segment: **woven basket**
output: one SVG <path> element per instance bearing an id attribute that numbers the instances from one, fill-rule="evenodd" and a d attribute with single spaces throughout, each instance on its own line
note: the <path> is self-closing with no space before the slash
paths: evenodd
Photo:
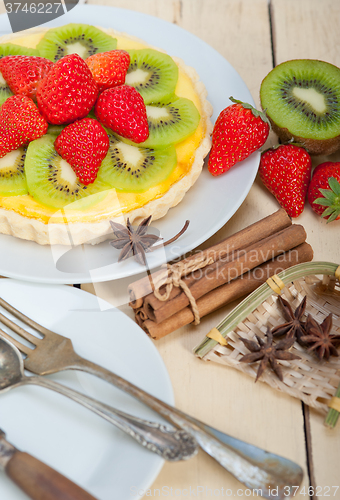
<path id="1" fill-rule="evenodd" d="M 268 327 L 272 328 L 286 322 L 277 301 L 278 295 L 271 290 L 268 285 L 264 284 L 260 287 L 267 298 L 252 309 L 251 305 L 262 296 L 258 289 L 251 294 L 216 327 L 228 341 L 226 347 L 213 340 L 205 338 L 195 350 L 195 354 L 205 360 L 213 361 L 233 367 L 248 374 L 255 379 L 259 363 L 246 364 L 239 361 L 241 357 L 249 352 L 238 335 L 252 340 L 256 334 L 263 338 Z M 260 380 L 275 388 L 303 401 L 308 405 L 325 414 L 328 410 L 327 403 L 334 395 L 340 382 L 340 357 L 331 357 L 329 361 L 320 361 L 312 354 L 295 342 L 290 351 L 298 355 L 301 359 L 290 361 L 278 361 L 281 365 L 284 377 L 282 383 L 269 368 L 265 371 Z M 306 316 L 309 312 L 320 324 L 329 313 L 333 313 L 333 326 L 332 333 L 340 334 L 340 289 L 338 280 L 334 276 L 337 270 L 337 265 L 326 263 L 332 267 L 331 274 L 320 278 L 315 275 L 309 275 L 287 282 L 287 271 L 278 275 L 287 283 L 281 294 L 293 308 L 297 307 L 305 295 L 307 295 Z M 321 269 L 325 263 L 309 263 L 309 269 Z M 299 265 L 289 270 L 302 269 L 303 265 Z"/>

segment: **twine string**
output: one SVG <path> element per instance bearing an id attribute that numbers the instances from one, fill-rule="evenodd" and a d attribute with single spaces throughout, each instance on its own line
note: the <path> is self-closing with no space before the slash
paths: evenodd
<path id="1" fill-rule="evenodd" d="M 161 301 L 167 301 L 174 286 L 181 288 L 187 297 L 194 316 L 194 324 L 196 325 L 200 323 L 200 317 L 198 307 L 196 301 L 187 285 L 182 278 L 187 275 L 197 270 L 201 269 L 214 262 L 214 258 L 203 256 L 202 255 L 187 262 L 180 262 L 170 265 L 169 263 L 162 266 L 166 271 L 157 276 L 154 281 L 154 294 L 157 299 Z M 165 285 L 165 289 L 163 293 L 159 289 Z"/>

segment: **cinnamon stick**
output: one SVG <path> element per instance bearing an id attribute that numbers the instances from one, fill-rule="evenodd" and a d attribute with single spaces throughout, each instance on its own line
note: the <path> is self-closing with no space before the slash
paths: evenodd
<path id="1" fill-rule="evenodd" d="M 268 237 L 290 226 L 292 222 L 284 209 L 281 209 L 276 212 L 232 235 L 220 242 L 205 250 L 200 252 L 200 256 L 210 258 L 216 261 L 234 253 L 241 249 Z M 129 285 L 130 303 L 131 307 L 138 308 L 142 306 L 144 297 L 153 292 L 152 284 L 152 280 L 147 276 Z M 198 257 L 196 253 L 181 261 L 186 263 Z M 164 272 L 161 270 L 152 275 L 153 278 Z M 177 294 L 176 289 L 173 294 Z"/>
<path id="2" fill-rule="evenodd" d="M 271 261 L 263 264 L 238 278 L 211 291 L 196 301 L 201 318 L 223 306 L 250 293 L 272 276 L 291 266 L 301 263 L 311 261 L 313 257 L 313 250 L 309 244 L 303 243 L 295 248 L 277 257 Z M 140 322 L 140 326 L 154 339 L 157 340 L 182 327 L 193 322 L 194 316 L 190 307 L 185 307 L 169 318 L 159 323 L 156 323 L 148 319 Z M 135 313 L 138 314 L 138 308 Z"/>
<path id="3" fill-rule="evenodd" d="M 138 325 L 141 326 L 144 324 L 142 323 L 148 319 L 149 319 L 144 309 L 144 306 L 141 306 L 141 307 L 134 310 L 135 316 L 135 320 Z"/>
<path id="4" fill-rule="evenodd" d="M 299 225 L 291 225 L 291 226 L 279 232 L 249 246 L 236 254 L 233 260 L 227 259 L 221 259 L 210 266 L 206 266 L 203 271 L 200 279 L 193 280 L 189 288 L 191 293 L 195 300 L 203 296 L 219 286 L 232 280 L 267 261 L 270 260 L 302 243 L 306 241 L 306 234 L 304 228 Z M 189 300 L 186 294 L 180 289 L 180 293 L 175 296 L 172 300 L 163 301 L 158 301 L 155 309 L 152 304 L 156 302 L 151 295 L 146 302 L 146 306 L 145 311 L 148 317 L 157 323 L 162 322 L 185 307 L 189 305 Z"/>

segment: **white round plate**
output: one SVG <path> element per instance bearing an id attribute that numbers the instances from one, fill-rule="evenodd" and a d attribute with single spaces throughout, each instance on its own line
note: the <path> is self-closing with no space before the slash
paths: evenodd
<path id="1" fill-rule="evenodd" d="M 0 395 L 0 428 L 6 432 L 8 440 L 21 450 L 30 453 L 68 477 L 100 500 L 128 500 L 136 490 L 145 490 L 152 485 L 162 466 L 163 460 L 157 455 L 146 450 L 132 439 L 109 423 L 85 408 L 61 395 L 37 386 L 26 386 L 13 389 Z M 152 342 L 136 324 L 121 312 L 90 294 L 75 288 L 61 285 L 45 285 L 2 279 L 0 283 L 0 296 L 44 326 L 72 339 L 73 345 L 78 354 L 111 370 L 171 405 L 174 401 L 170 380 L 162 360 Z M 151 420 L 161 420 L 155 413 L 109 384 L 89 374 L 68 370 L 48 377 L 129 413 Z M 2 473 L 0 479 L 0 498 L 5 500 L 26 500 L 26 496 Z"/>
<path id="2" fill-rule="evenodd" d="M 171 55 L 182 58 L 186 64 L 194 67 L 208 90 L 208 98 L 214 109 L 213 122 L 226 106 L 230 105 L 229 96 L 254 104 L 250 93 L 242 79 L 234 69 L 217 51 L 195 36 L 175 25 L 154 17 L 133 11 L 94 5 L 82 5 L 74 8 L 67 14 L 45 25 L 50 26 L 62 25 L 71 22 L 86 23 L 115 29 L 138 37 L 155 46 L 163 49 Z M 153 224 L 165 241 L 178 233 L 186 220 L 190 220 L 189 228 L 174 244 L 152 253 L 148 259 L 148 265 L 152 269 L 193 249 L 206 240 L 216 232 L 228 221 L 241 205 L 251 188 L 257 172 L 260 155 L 256 152 L 225 175 L 215 178 L 205 168 L 195 185 L 191 188 L 179 205 L 171 209 L 166 216 Z M 0 275 L 34 282 L 53 283 L 78 283 L 101 282 L 134 275 L 141 272 L 141 266 L 131 258 L 123 263 L 117 263 L 119 252 L 106 242 L 95 246 L 85 245 L 71 249 L 44 246 L 0 234 Z M 7 15 L 1 15 L 0 20 L 0 34 L 11 32 Z"/>

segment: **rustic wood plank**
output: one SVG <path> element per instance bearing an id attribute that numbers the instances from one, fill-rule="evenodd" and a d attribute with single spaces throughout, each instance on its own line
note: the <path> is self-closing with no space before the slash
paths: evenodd
<path id="1" fill-rule="evenodd" d="M 301 402 L 276 392 L 262 383 L 255 384 L 251 379 L 229 368 L 203 362 L 193 357 L 192 350 L 201 340 L 204 335 L 223 318 L 228 310 L 224 309 L 203 319 L 198 327 L 188 326 L 155 343 L 164 360 L 171 378 L 178 407 L 217 428 L 264 448 L 292 459 L 300 464 L 305 470 L 305 485 L 308 485 Z M 216 0 L 115 0 L 115 6 L 144 12 L 175 23 L 204 40 L 221 53 L 235 68 L 246 82 L 257 104 L 259 89 L 263 77 L 272 69 L 272 60 L 269 19 L 267 0 L 231 0 L 227 2 Z M 165 465 L 152 488 L 172 487 L 174 496 L 176 491 L 203 486 L 204 490 L 199 492 L 196 498 L 207 499 L 206 488 L 212 490 L 230 489 L 234 495 L 243 486 L 204 453 L 200 453 L 197 457 L 185 463 Z M 209 245 L 267 215 L 277 209 L 277 204 L 257 181 L 242 206 L 228 224 L 203 245 Z M 116 301 L 120 291 L 124 290 L 129 280 L 104 284 L 86 285 L 82 287 L 118 305 Z M 132 317 L 130 308 L 122 306 L 122 310 Z M 100 0 L 100 4 L 113 5 L 110 1 Z M 237 498 L 249 498 L 245 492 Z M 89 0 L 90 4 L 97 0 Z"/>
<path id="2" fill-rule="evenodd" d="M 300 0 L 296 1 L 292 0 L 272 0 L 273 31 L 275 58 L 277 64 L 286 60 L 293 59 L 307 58 L 323 60 L 339 66 L 340 64 L 340 58 L 338 36 L 338 24 L 340 12 L 340 2 L 329 0 Z"/>
<path id="3" fill-rule="evenodd" d="M 292 59 L 306 58 L 323 60 L 340 67 L 340 57 L 338 37 L 338 23 L 340 16 L 340 3 L 329 0 L 298 0 L 272 0 L 272 17 L 274 52 L 276 64 Z M 315 498 L 323 498 L 327 492 L 327 487 L 331 487 L 329 495 L 334 498 L 340 498 L 340 489 L 336 492 L 333 486 L 339 486 L 340 436 L 340 425 L 332 431 L 324 427 L 322 417 L 314 411 L 310 411 L 310 420 L 309 425 L 311 436 L 311 466 L 315 479 Z M 314 260 L 322 260 L 334 262 L 339 261 L 340 232 L 338 223 L 328 224 L 316 217 L 308 205 L 299 220 L 307 230 L 308 238 L 314 249 L 315 255 Z M 329 159 L 325 157 L 314 157 L 313 162 L 314 166 Z M 336 153 L 330 157 L 331 161 L 340 161 L 340 154 Z"/>

